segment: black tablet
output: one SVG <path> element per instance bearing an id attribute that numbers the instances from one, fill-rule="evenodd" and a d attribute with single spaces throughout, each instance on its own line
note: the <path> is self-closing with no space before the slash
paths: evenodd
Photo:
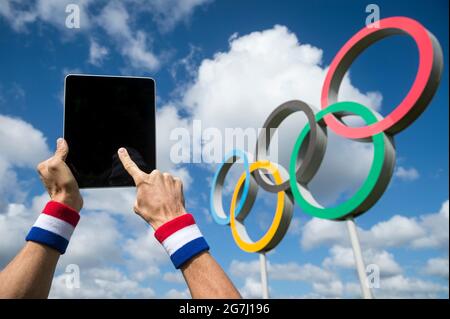
<path id="1" fill-rule="evenodd" d="M 80 188 L 95 188 L 133 186 L 134 182 L 123 168 L 116 151 L 121 147 L 125 147 L 140 169 L 148 173 L 156 167 L 155 109 L 155 82 L 152 78 L 112 76 L 82 75 L 70 74 L 65 79 L 64 134 L 69 146 L 69 153 L 66 162 L 76 178 Z"/>

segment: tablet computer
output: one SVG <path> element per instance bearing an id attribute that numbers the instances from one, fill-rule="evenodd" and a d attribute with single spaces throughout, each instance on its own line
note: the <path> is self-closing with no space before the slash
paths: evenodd
<path id="1" fill-rule="evenodd" d="M 69 152 L 66 162 L 76 179 L 80 188 L 94 188 L 134 186 L 133 180 L 124 169 L 118 157 L 117 152 L 120 147 L 125 147 L 130 155 L 142 171 L 149 173 L 156 167 L 155 107 L 155 83 L 153 79 L 140 77 L 106 76 L 70 74 L 65 77 L 64 104 L 64 136 L 69 146 Z"/>

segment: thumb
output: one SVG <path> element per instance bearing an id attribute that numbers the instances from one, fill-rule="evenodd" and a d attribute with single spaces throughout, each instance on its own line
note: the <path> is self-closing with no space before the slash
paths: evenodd
<path id="1" fill-rule="evenodd" d="M 133 179 L 136 185 L 138 185 L 145 175 L 146 174 L 139 169 L 139 168 L 131 158 L 128 153 L 126 149 L 122 147 L 118 151 L 119 158 L 125 169 L 131 176 Z"/>
<path id="2" fill-rule="evenodd" d="M 58 138 L 57 143 L 57 148 L 55 154 L 55 156 L 63 161 L 65 161 L 69 151 L 69 148 L 67 142 L 62 138 Z"/>

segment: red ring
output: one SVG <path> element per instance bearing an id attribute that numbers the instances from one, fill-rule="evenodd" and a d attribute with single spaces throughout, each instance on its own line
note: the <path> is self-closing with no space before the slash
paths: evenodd
<path id="1" fill-rule="evenodd" d="M 433 35 L 426 30 L 421 24 L 412 19 L 404 17 L 392 17 L 378 21 L 379 27 L 365 27 L 357 33 L 342 47 L 333 60 L 330 66 L 322 89 L 321 102 L 322 110 L 331 104 L 337 102 L 337 94 L 342 78 L 336 79 L 336 73 L 345 73 L 354 59 L 366 48 L 383 37 L 394 34 L 405 33 L 411 36 L 417 44 L 419 52 L 419 65 L 417 74 L 413 84 L 409 91 L 401 103 L 388 115 L 385 118 L 374 124 L 362 127 L 349 127 L 338 120 L 334 115 L 330 114 L 324 118 L 327 125 L 337 134 L 347 138 L 358 139 L 367 138 L 384 131 L 388 133 L 394 134 L 407 127 L 421 113 L 418 109 L 412 112 L 415 106 L 425 108 L 429 101 L 421 101 L 423 105 L 416 105 L 423 94 L 429 82 L 432 75 L 433 67 L 442 67 L 442 58 L 439 62 L 440 47 L 438 43 L 436 49 L 433 45 Z M 367 43 L 359 43 L 369 36 L 373 39 Z M 437 85 L 429 89 L 433 95 Z M 440 72 L 437 73 L 438 78 L 437 82 L 439 84 Z M 374 33 L 379 33 L 378 37 Z M 344 64 L 341 64 L 345 58 Z M 330 98 L 330 93 L 333 94 Z"/>

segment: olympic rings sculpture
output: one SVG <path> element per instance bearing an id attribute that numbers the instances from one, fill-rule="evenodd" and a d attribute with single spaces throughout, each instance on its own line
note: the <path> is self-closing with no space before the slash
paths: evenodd
<path id="1" fill-rule="evenodd" d="M 282 239 L 286 233 L 292 218 L 294 201 L 309 215 L 325 219 L 342 220 L 363 214 L 377 202 L 386 189 L 391 179 L 395 163 L 394 135 L 411 125 L 426 108 L 434 95 L 440 82 L 443 65 L 443 54 L 439 42 L 428 30 L 415 20 L 405 17 L 392 17 L 378 21 L 380 27 L 368 26 L 356 33 L 340 50 L 331 63 L 323 85 L 321 97 L 321 110 L 317 113 L 312 105 L 296 100 L 286 102 L 276 108 L 265 121 L 255 149 L 255 162 L 250 164 L 246 153 L 236 149 L 228 153 L 214 175 L 210 197 L 210 208 L 213 219 L 220 225 L 230 225 L 235 242 L 245 252 L 266 252 L 274 248 Z M 374 43 L 386 37 L 399 34 L 405 34 L 411 36 L 417 45 L 419 53 L 419 66 L 414 82 L 406 96 L 394 110 L 384 118 L 372 109 L 355 102 L 338 102 L 338 92 L 342 79 L 352 63 L 364 50 Z M 339 136 L 363 142 L 372 142 L 374 147 L 374 156 L 368 176 L 354 196 L 334 207 L 323 207 L 315 201 L 314 197 L 308 189 L 308 185 L 320 167 L 326 150 L 328 128 Z M 288 175 L 290 180 L 283 181 L 280 172 L 281 167 L 267 160 L 267 153 L 273 133 L 285 118 L 295 112 L 303 112 L 307 119 L 307 123 L 298 136 L 290 158 Z M 277 206 L 271 225 L 265 234 L 258 241 L 253 241 L 248 234 L 244 223 L 254 203 L 259 186 L 269 192 L 277 194 Z M 237 183 L 232 196 L 229 215 L 225 213 L 222 203 L 222 190 L 226 176 L 231 166 L 239 160 L 243 160 L 244 170 Z M 364 120 L 366 126 L 358 127 L 350 127 L 344 124 L 342 117 L 355 114 Z"/>

